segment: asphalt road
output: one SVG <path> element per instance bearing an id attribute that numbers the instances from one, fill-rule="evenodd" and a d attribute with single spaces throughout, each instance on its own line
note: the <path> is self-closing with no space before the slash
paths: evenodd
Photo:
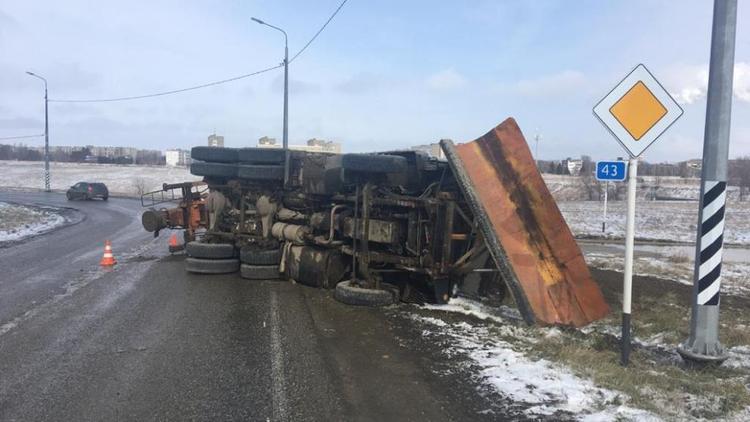
<path id="1" fill-rule="evenodd" d="M 333 301 L 330 292 L 279 281 L 251 282 L 234 275 L 200 277 L 183 271 L 183 256 L 166 254 L 166 236 L 154 239 L 139 226 L 140 203 L 112 197 L 109 202 L 67 202 L 61 194 L 0 193 L 0 201 L 73 207 L 70 215 L 83 221 L 0 250 L 0 420 L 327 420 L 501 420 L 520 416 L 503 413 L 496 397 L 477 394 L 475 382 L 464 370 L 448 375 L 434 369 L 451 363 L 436 361 L 442 356 L 393 310 L 354 308 Z M 119 263 L 113 271 L 98 268 L 104 239 L 110 239 Z M 493 407 L 494 413 L 480 412 Z"/>

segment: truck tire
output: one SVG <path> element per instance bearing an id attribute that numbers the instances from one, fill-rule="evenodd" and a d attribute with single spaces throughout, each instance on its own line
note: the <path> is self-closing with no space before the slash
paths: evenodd
<path id="1" fill-rule="evenodd" d="M 225 274 L 237 272 L 240 267 L 240 263 L 238 259 L 208 259 L 194 258 L 190 257 L 185 259 L 185 268 L 188 272 L 200 274 Z"/>
<path id="2" fill-rule="evenodd" d="M 283 149 L 271 148 L 242 148 L 238 150 L 238 162 L 243 163 L 270 164 L 275 164 L 284 163 L 285 159 L 285 152 Z"/>
<path id="3" fill-rule="evenodd" d="M 334 294 L 335 299 L 340 302 L 351 305 L 360 306 L 382 306 L 394 304 L 395 300 L 394 295 L 392 291 L 384 290 L 368 289 L 355 286 L 351 284 L 351 279 L 337 284 Z"/>
<path id="4" fill-rule="evenodd" d="M 281 278 L 278 265 L 249 265 L 243 263 L 240 267 L 240 276 L 245 279 L 254 280 L 277 280 Z"/>
<path id="5" fill-rule="evenodd" d="M 341 166 L 346 170 L 366 172 L 383 173 L 401 173 L 407 171 L 407 160 L 403 156 L 380 154 L 363 154 L 349 153 L 342 156 Z"/>
<path id="6" fill-rule="evenodd" d="M 281 249 L 277 248 L 273 249 L 259 249 L 246 246 L 240 249 L 240 259 L 242 263 L 252 265 L 279 265 L 281 258 Z"/>
<path id="7" fill-rule="evenodd" d="M 237 165 L 237 178 L 260 180 L 283 180 L 284 176 L 284 167 L 277 165 Z"/>
<path id="8" fill-rule="evenodd" d="M 235 164 L 216 163 L 206 162 L 192 162 L 190 169 L 192 175 L 228 178 L 237 177 L 237 165 Z"/>
<path id="9" fill-rule="evenodd" d="M 195 160 L 216 163 L 236 163 L 238 160 L 238 150 L 233 148 L 219 147 L 198 146 L 191 149 L 191 158 Z"/>
<path id="10" fill-rule="evenodd" d="M 194 258 L 205 259 L 220 259 L 235 258 L 235 249 L 233 244 L 225 244 L 227 243 L 218 244 L 204 243 L 195 241 L 187 243 L 186 247 L 187 255 Z"/>

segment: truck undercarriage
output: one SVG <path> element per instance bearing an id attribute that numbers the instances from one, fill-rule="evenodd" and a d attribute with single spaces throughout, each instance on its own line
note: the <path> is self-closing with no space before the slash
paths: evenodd
<path id="1" fill-rule="evenodd" d="M 457 146 L 446 140 L 440 142 L 449 161 L 442 161 L 415 151 L 394 151 L 370 154 L 335 154 L 289 151 L 289 177 L 285 180 L 284 164 L 287 152 L 283 149 L 194 147 L 191 173 L 204 177 L 204 182 L 165 185 L 163 190 L 145 194 L 141 202 L 152 207 L 142 215 L 144 227 L 156 235 L 162 228 L 184 228 L 189 251 L 214 249 L 205 256 L 194 252 L 188 271 L 211 273 L 241 270 L 243 277 L 253 279 L 274 275 L 317 287 L 335 289 L 335 297 L 344 303 L 372 305 L 406 301 L 443 303 L 459 291 L 469 295 L 488 295 L 501 299 L 508 288 L 527 322 L 581 326 L 604 316 L 608 310 L 576 244 L 536 168 L 516 123 L 510 118 L 482 138 Z M 154 206 L 176 200 L 180 206 L 169 209 Z"/>

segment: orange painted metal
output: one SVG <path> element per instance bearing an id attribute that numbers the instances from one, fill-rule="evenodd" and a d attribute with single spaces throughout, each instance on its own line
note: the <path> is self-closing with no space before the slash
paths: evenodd
<path id="1" fill-rule="evenodd" d="M 449 141 L 442 141 L 442 145 L 465 195 L 472 207 L 489 249 L 526 320 L 530 323 L 568 325 L 579 327 L 604 317 L 609 311 L 599 287 L 590 273 L 580 249 L 539 172 L 526 142 L 515 120 L 509 118 L 482 137 L 472 142 L 456 145 Z"/>

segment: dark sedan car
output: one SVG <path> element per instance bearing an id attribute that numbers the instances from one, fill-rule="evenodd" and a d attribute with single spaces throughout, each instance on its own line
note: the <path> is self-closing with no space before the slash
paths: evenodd
<path id="1" fill-rule="evenodd" d="M 69 189 L 66 194 L 68 200 L 72 200 L 76 199 L 87 200 L 96 198 L 100 198 L 106 201 L 109 195 L 108 189 L 105 184 L 99 183 L 79 182 Z"/>

